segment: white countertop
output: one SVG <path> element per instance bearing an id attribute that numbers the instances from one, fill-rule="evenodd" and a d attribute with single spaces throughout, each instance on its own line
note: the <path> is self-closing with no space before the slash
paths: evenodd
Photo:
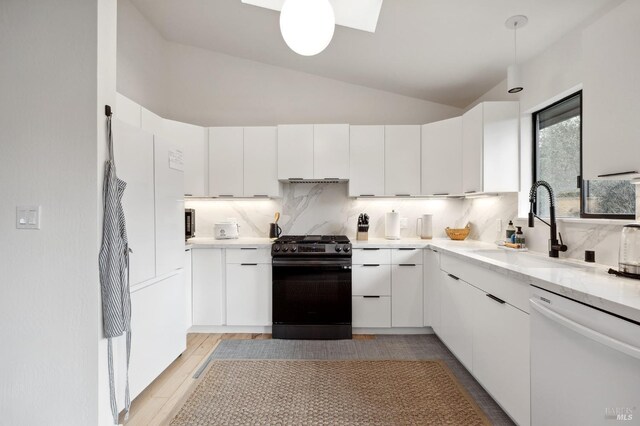
<path id="1" fill-rule="evenodd" d="M 434 239 L 428 244 L 429 248 L 433 248 L 443 253 L 452 255 L 489 269 L 509 276 L 524 282 L 586 304 L 621 316 L 640 323 L 640 280 L 626 278 L 614 276 L 607 273 L 609 266 L 568 259 L 558 259 L 557 263 L 567 265 L 567 267 L 547 268 L 533 268 L 516 266 L 482 256 L 474 251 L 480 249 L 496 249 L 496 245 L 475 241 L 454 241 L 443 239 Z M 526 256 L 549 259 L 546 255 L 527 251 Z M 575 264 L 580 268 L 570 267 Z"/>
<path id="2" fill-rule="evenodd" d="M 441 238 L 426 240 L 415 238 L 408 238 L 397 240 L 389 240 L 381 238 L 373 238 L 367 241 L 351 240 L 353 248 L 430 248 L 438 250 L 443 253 L 458 257 L 478 265 L 527 283 L 635 321 L 640 323 L 640 281 L 607 274 L 608 266 L 596 264 L 591 264 L 576 260 L 558 259 L 557 263 L 567 265 L 567 267 L 546 268 L 534 268 L 517 266 L 482 256 L 474 250 L 497 249 L 495 244 L 471 240 L 457 241 Z M 195 248 L 229 248 L 241 246 L 262 247 L 270 247 L 272 243 L 269 238 L 243 238 L 228 240 L 218 240 L 211 238 L 192 238 L 185 243 Z M 545 255 L 531 252 L 524 255 L 548 259 Z M 579 268 L 570 266 L 578 264 Z"/>
<path id="3" fill-rule="evenodd" d="M 272 245 L 272 241 L 268 238 L 249 238 L 227 239 L 220 239 L 200 237 L 188 239 L 186 244 L 191 246 L 193 249 L 208 248 L 222 248 L 245 247 L 243 246 L 252 247 L 268 248 Z"/>

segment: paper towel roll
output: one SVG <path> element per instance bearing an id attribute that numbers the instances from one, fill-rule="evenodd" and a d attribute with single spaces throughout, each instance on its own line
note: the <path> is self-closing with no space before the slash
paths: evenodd
<path id="1" fill-rule="evenodd" d="M 392 210 L 392 212 L 387 212 L 385 215 L 385 238 L 393 240 L 400 239 L 400 217 L 399 213 Z"/>

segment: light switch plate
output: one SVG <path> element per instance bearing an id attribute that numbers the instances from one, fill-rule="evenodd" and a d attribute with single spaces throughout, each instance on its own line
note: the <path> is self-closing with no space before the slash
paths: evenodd
<path id="1" fill-rule="evenodd" d="M 502 221 L 501 219 L 497 219 L 496 222 L 496 230 L 497 232 L 501 232 L 502 230 Z"/>
<path id="2" fill-rule="evenodd" d="M 406 229 L 408 226 L 408 218 L 404 217 L 401 217 L 400 220 L 400 228 L 402 229 Z"/>
<path id="3" fill-rule="evenodd" d="M 16 211 L 16 229 L 40 229 L 41 219 L 41 206 L 17 206 Z"/>

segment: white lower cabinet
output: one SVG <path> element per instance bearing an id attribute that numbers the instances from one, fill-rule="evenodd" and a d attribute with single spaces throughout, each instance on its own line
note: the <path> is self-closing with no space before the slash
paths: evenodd
<path id="1" fill-rule="evenodd" d="M 155 283 L 131 292 L 131 312 L 132 342 L 129 374 L 131 398 L 135 398 L 186 349 L 186 327 L 184 323 L 184 279 L 181 271 L 176 274 Z M 124 361 L 117 363 L 116 377 L 118 378 L 118 389 L 123 389 L 124 367 Z M 125 360 L 124 350 L 125 346 L 123 338 L 118 338 L 115 360 Z M 124 395 L 124 392 L 118 391 L 118 395 Z"/>
<path id="2" fill-rule="evenodd" d="M 431 327 L 436 333 L 440 333 L 441 303 L 440 295 L 443 278 L 440 268 L 440 256 L 438 252 L 432 249 L 423 249 L 423 277 L 424 281 L 423 296 L 423 325 Z"/>
<path id="3" fill-rule="evenodd" d="M 272 321 L 271 310 L 272 286 L 270 264 L 246 263 L 226 264 L 226 299 L 227 325 L 238 326 L 270 326 Z"/>
<path id="4" fill-rule="evenodd" d="M 361 265 L 352 265 L 352 295 L 357 296 L 391 296 L 391 274 L 390 265 L 376 264 L 365 264 Z"/>
<path id="5" fill-rule="evenodd" d="M 391 301 L 389 296 L 379 296 L 372 295 L 368 296 L 352 296 L 352 326 L 366 328 L 386 328 L 391 327 Z"/>
<path id="6" fill-rule="evenodd" d="M 224 325 L 224 310 L 225 306 L 224 299 L 224 266 L 222 258 L 223 253 L 223 249 L 194 249 L 192 252 L 192 277 L 193 325 L 200 326 Z"/>
<path id="7" fill-rule="evenodd" d="M 184 257 L 184 269 L 185 301 L 186 306 L 185 309 L 185 319 L 186 329 L 190 328 L 193 324 L 193 318 L 192 313 L 193 309 L 192 298 L 192 253 L 191 249 L 186 249 Z"/>
<path id="8" fill-rule="evenodd" d="M 475 293 L 480 291 L 470 285 L 452 275 L 443 272 L 443 280 L 441 288 L 441 320 L 439 337 L 448 347 L 465 367 L 470 371 L 472 370 L 472 362 L 473 348 L 472 344 L 473 326 L 473 303 L 476 298 Z"/>
<path id="9" fill-rule="evenodd" d="M 421 264 L 399 264 L 392 266 L 391 280 L 392 284 L 392 327 L 423 327 L 423 272 Z M 416 250 L 417 254 L 421 254 L 420 250 Z"/>
<path id="10" fill-rule="evenodd" d="M 440 322 L 434 329 L 440 338 L 512 419 L 520 425 L 530 425 L 530 355 L 529 318 L 522 295 L 528 292 L 528 286 L 524 283 L 455 257 L 442 255 L 440 259 L 442 281 L 436 285 L 440 299 Z"/>
<path id="11" fill-rule="evenodd" d="M 530 419 L 529 332 L 529 315 L 503 301 L 492 299 L 493 295 L 479 291 L 475 291 L 473 305 L 474 310 L 473 333 L 473 374 L 482 385 L 511 416 L 520 425 L 529 425 Z"/>

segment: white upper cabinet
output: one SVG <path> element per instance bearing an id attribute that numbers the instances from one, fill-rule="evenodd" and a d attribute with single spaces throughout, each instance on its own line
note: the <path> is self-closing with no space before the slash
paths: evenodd
<path id="1" fill-rule="evenodd" d="M 462 193 L 462 117 L 456 117 L 450 119 L 423 125 L 421 137 L 422 143 L 422 175 L 421 194 L 426 195 L 449 195 Z"/>
<path id="2" fill-rule="evenodd" d="M 163 135 L 169 140 L 179 142 L 183 148 L 184 174 L 184 192 L 186 196 L 204 197 L 208 195 L 208 129 L 203 127 L 193 125 L 176 121 L 165 119 L 163 123 Z"/>
<path id="3" fill-rule="evenodd" d="M 518 124 L 519 106 L 518 102 L 486 102 L 480 104 L 463 114 L 462 149 L 462 189 L 464 193 L 485 192 L 517 192 L 519 188 L 519 128 Z"/>
<path id="4" fill-rule="evenodd" d="M 116 101 L 114 113 L 114 117 L 123 122 L 137 128 L 141 128 L 141 106 L 128 98 L 116 92 Z"/>
<path id="5" fill-rule="evenodd" d="M 384 148 L 385 144 L 384 137 L 384 126 L 350 126 L 350 167 L 349 196 L 353 197 L 362 196 L 382 196 L 385 194 L 384 187 L 384 171 L 385 155 Z"/>
<path id="6" fill-rule="evenodd" d="M 385 165 L 384 169 L 385 179 L 385 195 L 397 196 L 398 195 L 419 195 L 421 182 L 421 129 L 419 125 L 394 125 L 390 126 L 385 126 Z"/>
<path id="7" fill-rule="evenodd" d="M 155 256 L 157 276 L 179 269 L 183 268 L 184 250 L 184 184 L 183 171 L 170 165 L 170 159 L 177 151 L 181 151 L 182 147 L 179 143 L 154 136 L 154 164 L 155 186 L 155 237 L 156 251 Z"/>
<path id="8" fill-rule="evenodd" d="M 313 179 L 314 175 L 314 125 L 278 125 L 278 179 L 284 180 L 291 179 Z"/>
<path id="9" fill-rule="evenodd" d="M 158 115 L 148 110 L 141 106 L 141 128 L 147 132 L 159 136 L 164 136 L 164 119 Z"/>
<path id="10" fill-rule="evenodd" d="M 583 31 L 583 130 L 583 174 L 585 179 L 607 178 L 626 179 L 637 177 L 640 170 L 640 127 L 637 123 L 640 112 L 640 85 L 638 79 L 640 72 L 640 56 L 638 52 L 637 42 L 640 38 L 640 26 L 637 21 L 640 14 L 640 2 L 629 1 L 622 4 Z"/>
<path id="11" fill-rule="evenodd" d="M 349 124 L 322 124 L 320 125 L 314 125 L 314 177 L 317 179 L 349 179 Z"/>
<path id="12" fill-rule="evenodd" d="M 114 120 L 114 150 L 117 166 L 118 176 L 127 183 L 123 198 L 123 206 L 127 223 L 127 229 L 129 245 L 133 251 L 130 255 L 130 284 L 134 285 L 155 277 L 155 251 L 154 162 L 154 139 L 153 135 L 119 120 Z"/>
<path id="13" fill-rule="evenodd" d="M 244 179 L 243 162 L 244 151 L 243 142 L 243 127 L 213 127 L 209 129 L 209 195 L 216 197 L 243 197 L 243 183 Z"/>
<path id="14" fill-rule="evenodd" d="M 482 192 L 482 166 L 483 120 L 483 103 L 467 111 L 463 116 L 462 160 L 462 189 L 464 193 Z"/>
<path id="15" fill-rule="evenodd" d="M 263 196 L 280 196 L 280 185 L 277 174 L 278 154 L 278 139 L 276 127 L 244 127 L 244 196 L 248 197 Z"/>

